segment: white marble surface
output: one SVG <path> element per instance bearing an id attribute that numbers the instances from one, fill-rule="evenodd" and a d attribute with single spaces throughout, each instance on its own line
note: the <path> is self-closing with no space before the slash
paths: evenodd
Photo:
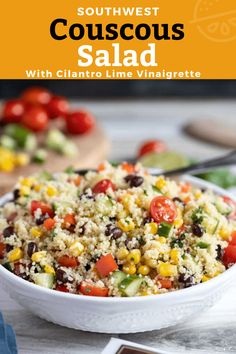
<path id="1" fill-rule="evenodd" d="M 95 113 L 110 137 L 112 144 L 110 158 L 114 159 L 133 156 L 139 143 L 147 138 L 156 137 L 166 140 L 171 148 L 202 158 L 217 155 L 225 150 L 204 143 L 200 143 L 184 135 L 181 131 L 181 127 L 189 118 L 209 116 L 231 123 L 236 122 L 236 102 L 228 100 L 175 101 L 164 100 L 145 102 L 140 101 L 88 102 L 78 102 L 73 105 L 87 107 Z M 150 332 L 143 334 L 122 335 L 118 337 L 159 348 L 168 350 L 172 353 L 236 353 L 236 278 L 235 284 L 215 306 L 206 313 L 199 314 L 198 318 L 190 320 L 182 325 L 163 330 Z M 110 339 L 110 335 L 90 333 L 68 329 L 52 324 L 40 319 L 26 311 L 9 298 L 0 287 L 0 307 L 7 321 L 12 324 L 16 332 L 19 354 L 91 354 L 100 353 Z"/>

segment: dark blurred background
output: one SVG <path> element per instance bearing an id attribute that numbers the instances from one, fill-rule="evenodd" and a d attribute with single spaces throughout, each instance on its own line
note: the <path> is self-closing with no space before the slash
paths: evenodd
<path id="1" fill-rule="evenodd" d="M 113 98 L 117 99 L 122 98 L 147 98 L 170 97 L 176 98 L 181 97 L 198 98 L 215 98 L 219 97 L 232 98 L 236 97 L 236 80 L 196 80 L 190 81 L 146 80 L 0 80 L 0 98 L 7 98 L 17 96 L 27 87 L 34 85 L 46 87 L 54 92 L 55 94 L 68 96 L 72 98 L 98 99 L 103 98 Z"/>

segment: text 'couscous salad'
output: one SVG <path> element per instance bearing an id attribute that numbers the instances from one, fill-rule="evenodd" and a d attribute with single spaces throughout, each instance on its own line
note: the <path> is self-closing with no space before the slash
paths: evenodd
<path id="1" fill-rule="evenodd" d="M 123 296 L 141 296 L 164 293 L 192 286 L 207 281 L 221 273 L 232 264 L 236 262 L 236 205 L 230 198 L 216 195 L 210 191 L 198 189 L 185 182 L 178 182 L 160 177 L 153 177 L 139 165 L 134 166 L 124 162 L 116 167 L 104 162 L 96 172 L 91 171 L 82 176 L 70 170 L 53 176 L 45 173 L 39 175 L 20 179 L 14 190 L 13 199 L 0 208 L 0 256 L 2 265 L 18 276 L 35 284 L 60 291 L 83 295 L 110 297 Z"/>

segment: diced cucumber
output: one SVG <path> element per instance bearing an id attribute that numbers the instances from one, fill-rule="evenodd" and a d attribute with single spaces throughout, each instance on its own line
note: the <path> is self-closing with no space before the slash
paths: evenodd
<path id="1" fill-rule="evenodd" d="M 15 140 L 11 137 L 6 135 L 2 135 L 2 137 L 0 139 L 0 145 L 5 148 L 12 150 L 14 150 L 15 149 L 17 145 Z"/>
<path id="2" fill-rule="evenodd" d="M 78 149 L 76 145 L 73 141 L 67 140 L 66 140 L 61 149 L 61 153 L 66 156 L 71 157 L 73 157 L 77 155 L 78 151 Z"/>
<path id="3" fill-rule="evenodd" d="M 170 233 L 172 226 L 172 225 L 166 222 L 161 222 L 158 228 L 158 234 L 159 236 L 168 237 Z"/>
<path id="4" fill-rule="evenodd" d="M 4 130 L 4 133 L 8 136 L 15 140 L 16 143 L 18 147 L 23 149 L 27 151 L 31 151 L 35 149 L 37 145 L 36 136 L 27 129 L 17 124 L 8 124 Z"/>
<path id="5" fill-rule="evenodd" d="M 204 230 L 209 234 L 214 235 L 218 227 L 219 223 L 219 221 L 216 217 L 212 217 L 208 215 L 206 215 L 203 220 L 201 224 Z"/>
<path id="6" fill-rule="evenodd" d="M 118 270 L 118 271 L 113 272 L 111 276 L 111 277 L 113 281 L 113 285 L 116 287 L 127 277 L 127 276 L 128 275 L 123 272 Z"/>
<path id="7" fill-rule="evenodd" d="M 61 131 L 56 129 L 53 129 L 49 131 L 49 132 L 46 139 L 46 145 L 48 148 L 58 152 L 61 152 L 62 148 L 66 141 L 66 137 L 65 136 Z"/>
<path id="8" fill-rule="evenodd" d="M 232 207 L 228 204 L 224 202 L 222 198 L 218 198 L 215 205 L 218 211 L 223 215 L 228 216 L 232 211 Z"/>
<path id="9" fill-rule="evenodd" d="M 197 245 L 199 248 L 204 249 L 208 248 L 209 246 L 209 244 L 204 242 L 198 242 Z"/>
<path id="10" fill-rule="evenodd" d="M 136 295 L 143 281 L 143 278 L 138 276 L 134 276 L 136 275 L 127 277 L 124 280 L 123 279 L 119 285 L 119 288 L 123 295 L 130 297 Z"/>
<path id="11" fill-rule="evenodd" d="M 32 159 L 33 161 L 34 162 L 40 164 L 42 164 L 46 161 L 47 157 L 47 151 L 43 149 L 40 149 L 36 150 L 36 151 Z"/>
<path id="12" fill-rule="evenodd" d="M 12 272 L 12 270 L 11 266 L 9 262 L 6 262 L 1 265 L 9 271 Z"/>
<path id="13" fill-rule="evenodd" d="M 42 171 L 39 176 L 40 179 L 48 181 L 51 180 L 53 180 L 53 175 L 50 173 L 46 171 Z"/>
<path id="14" fill-rule="evenodd" d="M 53 274 L 45 273 L 38 273 L 34 275 L 34 278 L 35 284 L 39 285 L 46 288 L 52 288 L 54 283 L 54 276 Z"/>

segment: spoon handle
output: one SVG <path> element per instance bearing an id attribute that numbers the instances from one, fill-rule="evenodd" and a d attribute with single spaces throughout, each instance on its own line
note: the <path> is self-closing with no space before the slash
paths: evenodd
<path id="1" fill-rule="evenodd" d="M 236 150 L 234 150 L 229 153 L 221 157 L 216 158 L 197 163 L 190 166 L 178 169 L 167 171 L 159 172 L 155 172 L 155 170 L 150 169 L 153 175 L 157 176 L 159 175 L 163 175 L 167 176 L 184 174 L 189 173 L 195 174 L 196 173 L 200 173 L 211 170 L 213 168 L 221 167 L 225 166 L 234 165 L 236 164 Z"/>

